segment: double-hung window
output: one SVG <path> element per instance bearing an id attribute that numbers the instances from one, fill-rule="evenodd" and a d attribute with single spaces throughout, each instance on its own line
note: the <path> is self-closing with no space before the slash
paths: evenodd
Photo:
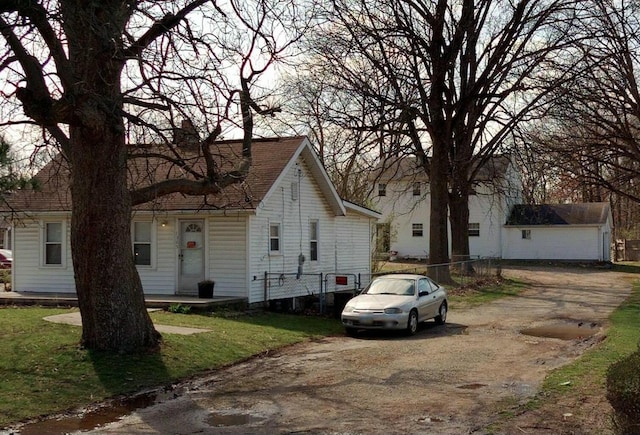
<path id="1" fill-rule="evenodd" d="M 419 182 L 414 182 L 413 185 L 413 196 L 420 196 L 421 194 L 421 183 Z"/>
<path id="2" fill-rule="evenodd" d="M 272 254 L 281 254 L 281 227 L 280 223 L 271 223 L 269 227 L 269 252 Z"/>
<path id="3" fill-rule="evenodd" d="M 44 265 L 51 266 L 63 266 L 63 243 L 64 239 L 63 222 L 46 222 L 44 225 Z"/>
<path id="4" fill-rule="evenodd" d="M 379 183 L 378 186 L 378 196 L 382 197 L 385 196 L 386 196 L 386 191 L 387 187 L 386 183 Z"/>
<path id="5" fill-rule="evenodd" d="M 521 230 L 522 238 L 523 239 L 530 240 L 531 238 L 531 230 Z"/>
<path id="6" fill-rule="evenodd" d="M 309 231 L 310 253 L 310 261 L 318 261 L 318 242 L 319 244 L 318 235 L 318 221 L 310 221 Z"/>
<path id="7" fill-rule="evenodd" d="M 468 236 L 471 237 L 479 237 L 480 235 L 480 223 L 469 223 L 468 230 Z"/>
<path id="8" fill-rule="evenodd" d="M 423 237 L 423 224 L 421 223 L 413 223 L 412 226 L 412 236 L 415 237 Z"/>
<path id="9" fill-rule="evenodd" d="M 152 221 L 137 221 L 133 223 L 132 233 L 134 260 L 135 264 L 141 266 L 152 266 Z"/>

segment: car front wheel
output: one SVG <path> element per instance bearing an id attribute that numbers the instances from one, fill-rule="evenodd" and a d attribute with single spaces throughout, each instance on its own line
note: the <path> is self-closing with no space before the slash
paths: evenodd
<path id="1" fill-rule="evenodd" d="M 446 303 L 442 303 L 439 309 L 439 313 L 435 318 L 435 322 L 440 325 L 441 325 L 445 324 L 447 316 L 447 305 Z"/>
<path id="2" fill-rule="evenodd" d="M 417 332 L 418 326 L 418 316 L 416 311 L 412 310 L 409 314 L 406 330 L 407 335 L 413 335 Z"/>

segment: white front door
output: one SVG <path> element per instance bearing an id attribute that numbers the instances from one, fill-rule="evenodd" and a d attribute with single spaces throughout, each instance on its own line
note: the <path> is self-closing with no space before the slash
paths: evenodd
<path id="1" fill-rule="evenodd" d="M 198 282 L 204 280 L 205 237 L 203 220 L 185 220 L 180 222 L 180 238 L 179 261 L 179 293 L 188 294 L 198 294 Z"/>

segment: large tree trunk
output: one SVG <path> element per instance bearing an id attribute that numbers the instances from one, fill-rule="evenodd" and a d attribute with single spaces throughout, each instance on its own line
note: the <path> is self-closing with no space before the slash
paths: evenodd
<path id="1" fill-rule="evenodd" d="M 127 182 L 127 151 L 125 143 L 120 75 L 124 64 L 121 37 L 127 13 L 121 2 L 113 1 L 98 5 L 93 2 L 62 2 L 69 47 L 69 56 L 75 76 L 73 109 L 74 119 L 69 128 L 70 140 L 68 157 L 71 164 L 71 192 L 72 196 L 71 245 L 77 295 L 83 323 L 82 342 L 87 348 L 124 352 L 156 347 L 160 337 L 156 331 L 146 310 L 141 282 L 134 264 L 131 242 L 131 202 Z"/>
<path id="2" fill-rule="evenodd" d="M 71 227 L 71 242 L 76 288 L 83 324 L 82 344 L 89 348 L 128 352 L 138 349 L 156 347 L 159 337 L 146 310 L 142 287 L 133 259 L 130 233 L 131 209 L 126 179 L 126 152 L 121 133 L 111 132 L 99 133 L 83 128 L 72 132 L 72 193 L 73 205 Z"/>
<path id="3" fill-rule="evenodd" d="M 447 223 L 448 201 L 448 164 L 446 148 L 440 145 L 440 140 L 433 141 L 433 156 L 430 163 L 430 193 L 431 197 L 430 212 L 429 264 L 434 266 L 429 268 L 429 275 L 437 281 L 446 283 L 451 281 L 448 264 L 449 260 L 448 251 L 448 227 Z"/>
<path id="4" fill-rule="evenodd" d="M 452 244 L 451 242 L 452 261 L 455 263 L 454 268 L 463 273 L 469 273 L 474 270 L 470 262 L 470 252 L 468 231 L 469 225 L 469 196 L 465 186 L 460 186 L 456 189 L 455 185 L 449 198 L 451 234 Z"/>

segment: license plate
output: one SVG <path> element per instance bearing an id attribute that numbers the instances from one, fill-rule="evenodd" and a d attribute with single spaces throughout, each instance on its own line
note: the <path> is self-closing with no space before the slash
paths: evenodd
<path id="1" fill-rule="evenodd" d="M 364 316 L 366 317 L 362 317 L 359 319 L 361 324 L 367 325 L 371 325 L 373 322 L 373 318 L 368 316 Z"/>

